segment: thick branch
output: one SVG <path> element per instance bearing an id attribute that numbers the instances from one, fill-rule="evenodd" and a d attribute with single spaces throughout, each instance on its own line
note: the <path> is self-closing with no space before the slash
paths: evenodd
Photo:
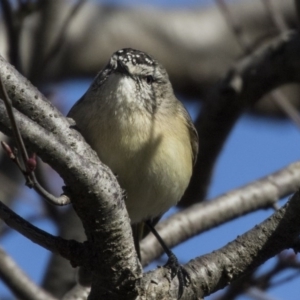
<path id="1" fill-rule="evenodd" d="M 299 216 L 300 208 L 300 195 L 298 191 L 286 205 L 261 224 L 256 226 L 250 231 L 237 238 L 234 242 L 230 243 L 221 249 L 218 258 L 214 253 L 202 258 L 193 261 L 189 264 L 197 275 L 203 274 L 204 269 L 202 266 L 202 272 L 198 266 L 209 264 L 209 269 L 214 272 L 213 277 L 207 287 L 206 295 L 211 293 L 227 285 L 243 274 L 246 274 L 254 269 L 270 258 L 279 253 L 283 250 L 292 247 L 300 232 L 300 220 Z M 209 285 L 214 283 L 212 290 Z M 206 276 L 210 274 L 206 272 Z"/>
<path id="2" fill-rule="evenodd" d="M 65 133 L 62 128 L 66 127 L 61 119 L 62 126 L 60 133 L 47 131 L 21 114 L 15 111 L 16 118 L 25 142 L 45 161 L 52 165 L 60 174 L 68 186 L 68 191 L 71 196 L 74 207 L 83 224 L 92 253 L 88 256 L 93 258 L 92 266 L 94 273 L 95 287 L 103 289 L 97 293 L 98 297 L 107 290 L 114 291 L 130 298 L 134 292 L 135 281 L 141 276 L 141 269 L 137 259 L 132 240 L 130 224 L 126 210 L 122 192 L 115 177 L 107 167 L 99 162 L 94 153 L 87 144 L 81 142 L 81 153 L 88 154 L 82 157 L 72 149 L 78 147 L 73 141 L 78 134 L 69 130 Z M 50 120 L 54 120 L 53 124 L 56 125 L 59 113 L 47 103 L 40 108 L 35 105 L 34 109 L 26 111 L 27 115 L 33 118 L 37 115 L 45 117 L 45 123 Z M 0 108 L 0 128 L 9 134 L 10 125 L 2 102 Z M 123 282 L 118 281 L 121 275 L 128 273 Z M 27 81 L 27 90 L 32 94 L 32 89 Z M 53 117 L 50 111 L 56 111 Z M 8 89 L 13 88 L 9 84 Z M 64 134 L 64 142 L 61 141 Z M 120 289 L 116 288 L 121 284 Z"/>
<path id="3" fill-rule="evenodd" d="M 284 250 L 293 246 L 300 232 L 300 194 L 298 191 L 285 206 L 279 210 L 266 220 L 224 247 L 210 254 L 191 260 L 184 268 L 189 271 L 192 282 L 188 289 L 186 289 L 182 299 L 200 299 L 226 286 L 240 277 L 245 275 L 272 257 Z M 167 291 L 176 289 L 178 283 L 175 279 L 170 282 L 160 274 L 159 269 L 145 275 L 142 281 L 142 288 L 146 290 L 149 296 L 151 291 L 153 296 L 146 299 L 169 299 L 169 295 Z"/>
<path id="4" fill-rule="evenodd" d="M 228 285 L 242 276 L 246 275 L 275 255 L 286 249 L 294 247 L 300 232 L 300 194 L 298 190 L 286 205 L 276 212 L 269 218 L 224 247 L 209 254 L 192 260 L 184 266 L 189 273 L 192 281 L 189 287 L 185 289 L 182 300 L 200 299 Z M 147 295 L 147 299 L 159 300 L 162 299 L 172 299 L 176 298 L 178 287 L 178 282 L 176 278 L 172 280 L 167 276 L 163 267 L 156 270 L 146 273 L 141 281 L 139 293 L 141 297 Z M 82 287 L 82 293 L 86 292 L 86 288 Z M 78 294 L 80 295 L 79 289 Z"/>
<path id="5" fill-rule="evenodd" d="M 42 127 L 50 132 L 63 143 L 68 145 L 77 152 L 92 160 L 98 161 L 98 158 L 95 152 L 86 147 L 83 137 L 70 128 L 70 124 L 68 120 L 46 99 L 44 95 L 37 90 L 33 85 L 2 57 L 0 55 L 0 74 L 14 108 L 15 108 Z"/>

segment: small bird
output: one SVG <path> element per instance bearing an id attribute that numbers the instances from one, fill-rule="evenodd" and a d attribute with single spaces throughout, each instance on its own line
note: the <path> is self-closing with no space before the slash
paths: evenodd
<path id="1" fill-rule="evenodd" d="M 79 130 L 86 140 L 97 153 L 101 161 L 107 165 L 116 174 L 119 183 L 126 193 L 126 206 L 132 225 L 136 248 L 139 256 L 139 241 L 143 236 L 143 224 L 147 221 L 156 220 L 172 206 L 177 204 L 183 195 L 189 183 L 198 152 L 198 134 L 187 111 L 182 104 L 175 96 L 167 73 L 164 67 L 152 57 L 141 51 L 129 48 L 125 48 L 114 53 L 105 68 L 98 74 L 90 87 L 82 97 L 71 109 L 67 116 L 74 119 Z"/>

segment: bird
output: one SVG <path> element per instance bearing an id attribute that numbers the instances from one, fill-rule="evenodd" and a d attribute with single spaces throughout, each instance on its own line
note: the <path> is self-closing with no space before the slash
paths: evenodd
<path id="1" fill-rule="evenodd" d="M 198 135 L 189 114 L 180 101 L 176 98 L 166 69 L 153 57 L 142 51 L 130 48 L 124 48 L 113 53 L 108 63 L 98 74 L 86 92 L 73 106 L 67 116 L 75 120 L 77 128 L 85 139 L 96 152 L 102 162 L 108 166 L 117 177 L 118 182 L 126 194 L 125 202 L 129 217 L 131 221 L 136 249 L 140 259 L 139 246 L 139 241 L 145 234 L 145 224 L 149 225 L 150 231 L 154 230 L 154 225 L 167 210 L 179 202 L 189 184 L 198 151 Z"/>

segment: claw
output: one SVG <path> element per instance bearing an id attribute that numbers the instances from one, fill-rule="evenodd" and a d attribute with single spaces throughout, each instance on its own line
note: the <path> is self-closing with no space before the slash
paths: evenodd
<path id="1" fill-rule="evenodd" d="M 171 279 L 173 280 L 176 275 L 178 278 L 179 283 L 178 296 L 177 300 L 181 299 L 185 287 L 189 286 L 190 281 L 191 281 L 190 277 L 188 273 L 184 268 L 184 267 L 180 265 L 176 256 L 172 253 L 171 254 L 167 262 L 164 266 L 166 268 L 170 269 L 171 273 Z"/>
<path id="2" fill-rule="evenodd" d="M 174 254 L 166 245 L 163 240 L 149 221 L 144 222 L 149 228 L 150 230 L 155 236 L 161 245 L 168 257 L 168 262 L 163 266 L 171 270 L 171 279 L 173 280 L 175 276 L 177 276 L 179 282 L 178 297 L 177 299 L 179 300 L 182 296 L 184 289 L 184 287 L 187 287 L 191 281 L 191 279 L 188 273 L 184 268 L 184 267 L 180 265 L 177 258 Z"/>

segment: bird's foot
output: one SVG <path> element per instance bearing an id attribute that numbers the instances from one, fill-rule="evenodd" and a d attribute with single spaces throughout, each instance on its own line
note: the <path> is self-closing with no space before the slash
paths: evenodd
<path id="1" fill-rule="evenodd" d="M 164 267 L 170 269 L 171 273 L 171 279 L 174 279 L 175 276 L 179 277 L 178 278 L 179 284 L 178 295 L 178 299 L 180 299 L 181 298 L 185 287 L 188 287 L 191 281 L 191 279 L 188 273 L 183 266 L 179 264 L 178 260 L 174 253 L 171 253 L 166 264 L 165 263 Z"/>

